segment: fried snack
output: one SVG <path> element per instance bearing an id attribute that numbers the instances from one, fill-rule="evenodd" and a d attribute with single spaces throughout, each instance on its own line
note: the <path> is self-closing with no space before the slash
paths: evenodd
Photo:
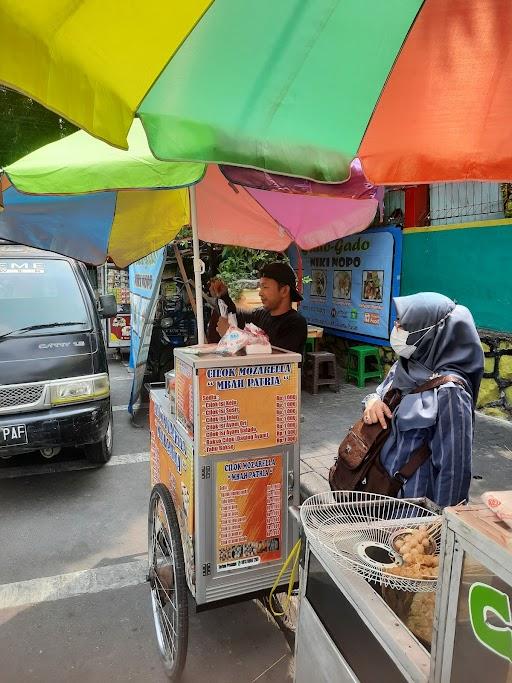
<path id="1" fill-rule="evenodd" d="M 406 578 L 419 579 L 425 579 L 436 578 L 438 575 L 438 570 L 439 558 L 431 553 L 435 551 L 435 546 L 429 535 L 427 526 L 423 525 L 416 529 L 406 531 L 394 541 L 394 547 L 398 553 L 402 556 L 403 564 L 397 567 L 391 567 L 387 569 L 387 573 Z"/>

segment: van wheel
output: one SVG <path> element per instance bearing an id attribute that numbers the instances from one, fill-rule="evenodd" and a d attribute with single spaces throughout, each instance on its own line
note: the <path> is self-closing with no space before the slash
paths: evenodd
<path id="1" fill-rule="evenodd" d="M 91 463 L 98 464 L 106 464 L 110 459 L 112 454 L 113 442 L 113 415 L 111 410 L 107 431 L 103 439 L 98 443 L 86 445 L 84 448 L 86 457 Z"/>

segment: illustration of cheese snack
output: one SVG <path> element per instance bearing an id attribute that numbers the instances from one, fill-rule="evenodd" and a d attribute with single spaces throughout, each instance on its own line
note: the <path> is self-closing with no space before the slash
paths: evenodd
<path id="1" fill-rule="evenodd" d="M 436 545 L 432 538 L 431 529 L 425 525 L 421 525 L 419 528 L 405 531 L 403 534 L 398 534 L 393 543 L 394 548 L 401 556 L 404 563 L 400 566 L 394 567 L 387 569 L 388 573 L 403 577 L 414 578 L 434 578 L 438 576 L 438 570 L 439 558 L 433 554 L 436 548 Z"/>

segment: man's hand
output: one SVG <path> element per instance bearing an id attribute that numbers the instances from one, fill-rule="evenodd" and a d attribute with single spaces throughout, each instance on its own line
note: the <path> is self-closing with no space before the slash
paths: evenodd
<path id="1" fill-rule="evenodd" d="M 224 317 L 220 317 L 218 321 L 216 329 L 218 334 L 222 338 L 229 328 L 229 326 L 228 319 Z"/>
<path id="2" fill-rule="evenodd" d="M 227 287 L 221 279 L 217 278 L 211 279 L 209 285 L 211 297 L 212 296 L 219 298 L 223 297 L 228 291 Z"/>
<path id="3" fill-rule="evenodd" d="M 386 417 L 390 419 L 392 418 L 392 413 L 389 407 L 381 399 L 375 399 L 370 401 L 365 410 L 363 415 L 363 419 L 366 424 L 373 424 L 380 422 L 381 426 L 385 429 L 387 428 Z"/>

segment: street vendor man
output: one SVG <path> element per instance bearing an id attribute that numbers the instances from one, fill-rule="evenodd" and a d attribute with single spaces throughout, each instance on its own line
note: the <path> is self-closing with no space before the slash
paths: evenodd
<path id="1" fill-rule="evenodd" d="M 264 331 L 267 335 L 271 345 L 302 354 L 304 350 L 307 337 L 307 323 L 305 318 L 292 307 L 292 302 L 302 301 L 302 297 L 297 290 L 295 274 L 288 264 L 281 262 L 267 264 L 260 272 L 259 292 L 263 307 L 250 311 L 237 308 L 229 296 L 226 285 L 218 278 L 213 279 L 210 284 L 210 293 L 226 303 L 229 313 L 236 313 L 238 325 L 241 329 L 248 323 L 252 323 Z M 229 327 L 227 318 L 220 317 L 217 324 L 217 331 L 221 338 Z"/>

